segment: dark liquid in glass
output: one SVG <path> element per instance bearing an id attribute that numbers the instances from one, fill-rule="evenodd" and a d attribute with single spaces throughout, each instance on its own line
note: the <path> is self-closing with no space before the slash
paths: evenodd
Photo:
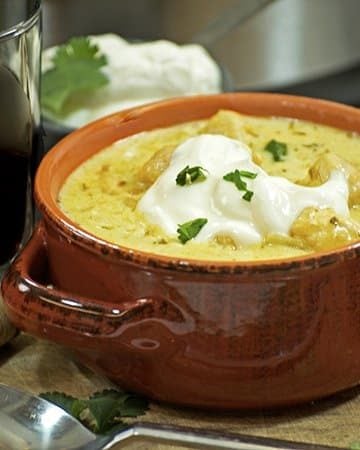
<path id="1" fill-rule="evenodd" d="M 31 218 L 27 218 L 26 214 L 32 211 L 26 208 L 31 196 L 31 180 L 33 149 L 33 143 L 35 138 L 29 101 L 18 79 L 7 67 L 0 65 L 0 203 L 0 266 L 9 260 L 16 252 L 22 240 L 25 230 L 26 223 L 31 222 Z"/>

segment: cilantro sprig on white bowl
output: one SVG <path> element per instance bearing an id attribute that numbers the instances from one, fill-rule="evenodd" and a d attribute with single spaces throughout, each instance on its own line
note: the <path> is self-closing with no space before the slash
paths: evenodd
<path id="1" fill-rule="evenodd" d="M 90 93 L 109 83 L 109 79 L 100 69 L 107 64 L 107 60 L 106 56 L 100 53 L 99 48 L 96 44 L 92 43 L 88 37 L 74 37 L 65 44 L 57 48 L 55 54 L 52 59 L 52 67 L 43 73 L 42 78 L 42 84 L 41 101 L 43 110 L 48 111 L 52 114 L 60 115 L 64 112 L 67 102 L 76 94 L 80 92 L 86 92 Z"/>

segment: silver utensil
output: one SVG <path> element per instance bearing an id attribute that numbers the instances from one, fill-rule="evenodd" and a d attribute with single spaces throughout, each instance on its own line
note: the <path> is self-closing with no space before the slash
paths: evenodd
<path id="1" fill-rule="evenodd" d="M 13 450 L 92 450 L 124 448 L 130 443 L 148 443 L 176 444 L 190 448 L 207 449 L 276 450 L 280 449 L 291 450 L 329 449 L 330 447 L 315 446 L 241 435 L 229 434 L 207 430 L 199 430 L 187 427 L 177 427 L 144 423 L 138 423 L 112 435 L 97 436 L 89 431 L 65 411 L 43 399 L 13 388 L 0 384 L 0 449 Z"/>

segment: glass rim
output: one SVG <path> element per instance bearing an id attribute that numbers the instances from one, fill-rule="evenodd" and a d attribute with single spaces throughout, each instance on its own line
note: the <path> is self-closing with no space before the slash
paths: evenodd
<path id="1" fill-rule="evenodd" d="M 41 10 L 41 6 L 39 6 L 32 16 L 27 19 L 20 22 L 4 30 L 0 31 L 0 42 L 6 40 L 17 37 L 25 33 L 35 25 L 40 18 Z"/>

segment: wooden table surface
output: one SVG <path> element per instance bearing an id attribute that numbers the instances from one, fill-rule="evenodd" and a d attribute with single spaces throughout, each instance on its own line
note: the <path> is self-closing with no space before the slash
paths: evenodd
<path id="1" fill-rule="evenodd" d="M 263 436 L 294 441 L 348 448 L 356 441 L 360 441 L 360 388 L 354 388 L 326 399 L 303 406 L 279 411 L 239 412 L 226 413 L 199 411 L 179 408 L 151 402 L 149 411 L 142 419 L 153 422 L 213 429 L 252 435 Z M 112 386 L 109 381 L 75 362 L 67 350 L 54 344 L 39 340 L 21 333 L 9 343 L 0 348 L 0 382 L 37 394 L 48 391 L 62 391 L 70 395 L 81 397 Z M 140 448 L 158 449 L 170 447 L 148 444 Z"/>

